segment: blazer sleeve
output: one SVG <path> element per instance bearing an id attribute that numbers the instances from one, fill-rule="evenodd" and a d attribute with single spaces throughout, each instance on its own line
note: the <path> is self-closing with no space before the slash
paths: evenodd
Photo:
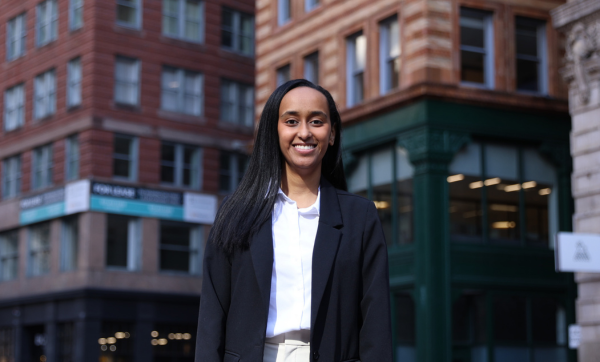
<path id="1" fill-rule="evenodd" d="M 366 213 L 363 237 L 362 278 L 362 297 L 361 301 L 362 323 L 360 331 L 360 343 L 359 350 L 361 362 L 391 362 L 393 350 L 392 344 L 389 277 L 387 246 L 376 208 L 373 203 L 369 203 Z"/>
<path id="2" fill-rule="evenodd" d="M 200 307 L 196 343 L 195 362 L 222 362 L 224 358 L 226 324 L 230 303 L 231 294 L 230 290 L 231 278 L 231 265 L 230 258 L 223 250 L 219 248 L 212 242 L 210 235 L 204 253 L 203 281 L 200 302 Z"/>

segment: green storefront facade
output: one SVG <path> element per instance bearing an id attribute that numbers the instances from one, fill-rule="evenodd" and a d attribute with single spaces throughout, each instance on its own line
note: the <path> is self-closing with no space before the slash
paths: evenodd
<path id="1" fill-rule="evenodd" d="M 374 201 L 379 210 L 389 247 L 391 298 L 396 362 L 575 362 L 577 353 L 567 347 L 567 327 L 575 321 L 576 288 L 572 274 L 554 272 L 553 235 L 559 231 L 570 231 L 573 206 L 570 188 L 571 160 L 569 152 L 570 118 L 565 114 L 540 114 L 428 99 L 422 100 L 344 127 L 343 137 L 344 157 L 350 190 Z"/>

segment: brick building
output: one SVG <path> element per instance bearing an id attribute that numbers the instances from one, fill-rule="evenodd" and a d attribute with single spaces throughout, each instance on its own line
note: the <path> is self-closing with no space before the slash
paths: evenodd
<path id="1" fill-rule="evenodd" d="M 344 124 L 343 144 L 349 189 L 376 202 L 389 246 L 392 312 L 396 362 L 499 362 L 576 361 L 577 355 L 567 347 L 567 326 L 575 321 L 576 290 L 572 274 L 555 272 L 553 253 L 555 232 L 571 230 L 573 207 L 571 195 L 570 119 L 567 102 L 567 89 L 558 72 L 564 47 L 550 20 L 550 10 L 562 4 L 563 0 L 402 0 L 257 0 L 256 24 L 257 46 L 257 111 L 261 110 L 275 86 L 291 78 L 307 78 L 329 90 L 337 101 Z"/>
<path id="2" fill-rule="evenodd" d="M 246 163 L 245 148 L 252 136 L 254 116 L 254 2 L 247 0 L 108 0 L 11 0 L 0 3 L 0 40 L 7 45 L 0 48 L 0 76 L 2 132 L 0 136 L 1 183 L 0 220 L 0 361 L 192 361 L 201 281 L 202 249 L 220 196 L 235 188 Z"/>

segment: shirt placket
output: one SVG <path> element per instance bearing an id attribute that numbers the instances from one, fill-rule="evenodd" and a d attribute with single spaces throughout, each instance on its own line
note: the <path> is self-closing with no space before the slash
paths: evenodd
<path id="1" fill-rule="evenodd" d="M 297 276 L 294 287 L 295 305 L 294 311 L 298 312 L 295 316 L 295 323 L 299 328 L 301 324 L 302 311 L 304 304 L 304 291 L 303 280 L 302 259 L 299 224 L 299 214 L 296 203 L 290 206 L 294 207 L 291 213 L 292 235 L 293 235 L 292 242 L 293 247 L 289 250 L 294 253 L 292 259 L 294 263 L 295 276 Z"/>

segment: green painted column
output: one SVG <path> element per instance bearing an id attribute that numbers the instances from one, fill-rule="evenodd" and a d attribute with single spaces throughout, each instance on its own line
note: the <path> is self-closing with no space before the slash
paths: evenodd
<path id="1" fill-rule="evenodd" d="M 418 362 L 451 362 L 452 353 L 451 318 L 452 303 L 450 269 L 449 226 L 449 218 L 448 214 L 449 202 L 447 178 L 448 174 L 448 166 L 454 155 L 470 139 L 467 134 L 428 127 L 422 127 L 400 135 L 397 144 L 407 149 L 411 162 L 414 166 L 413 190 L 414 204 L 415 289 L 417 356 Z"/>

